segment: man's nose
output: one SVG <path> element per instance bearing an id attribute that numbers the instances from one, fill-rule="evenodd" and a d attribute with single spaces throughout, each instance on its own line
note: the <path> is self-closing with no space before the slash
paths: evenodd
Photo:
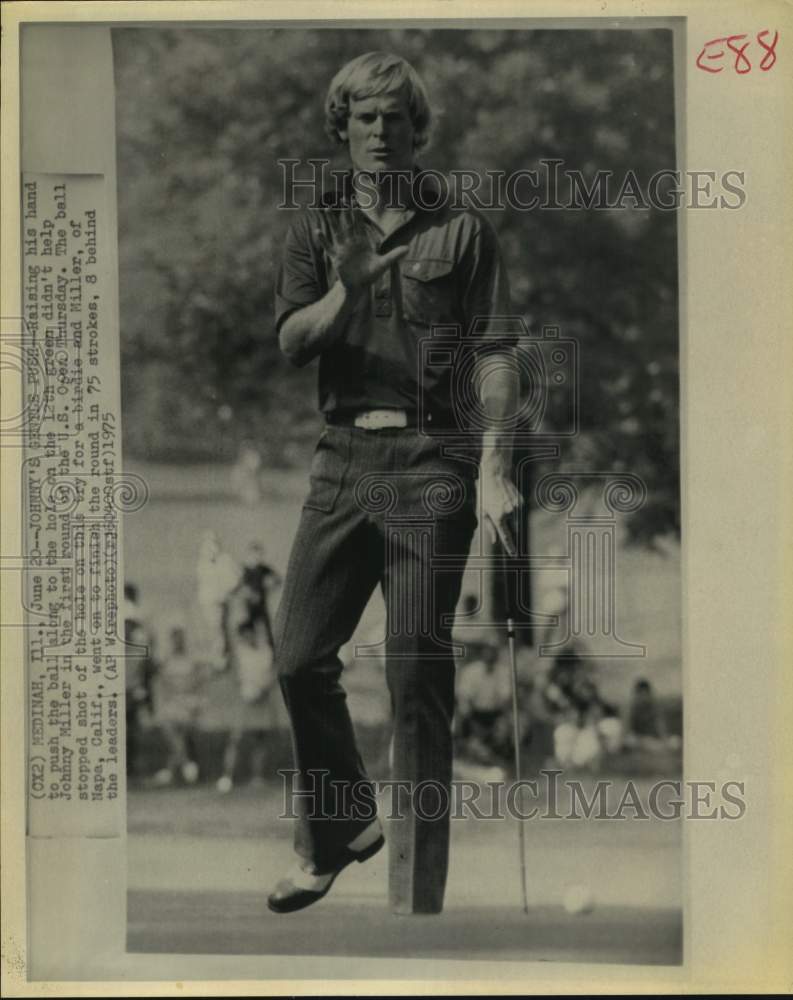
<path id="1" fill-rule="evenodd" d="M 373 126 L 373 131 L 375 135 L 383 135 L 385 131 L 385 121 L 383 115 L 379 115 L 374 119 Z"/>

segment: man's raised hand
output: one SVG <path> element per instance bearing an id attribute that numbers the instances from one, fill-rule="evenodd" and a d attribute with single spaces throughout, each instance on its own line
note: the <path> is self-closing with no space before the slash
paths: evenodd
<path id="1" fill-rule="evenodd" d="M 517 556 L 517 546 L 515 537 L 513 517 L 515 513 L 522 503 L 522 499 L 517 488 L 510 478 L 497 469 L 484 464 L 480 468 L 479 484 L 481 509 L 493 544 L 498 539 L 505 552 L 512 557 Z"/>
<path id="2" fill-rule="evenodd" d="M 408 247 L 398 247 L 382 255 L 374 250 L 363 235 L 357 232 L 353 224 L 342 231 L 333 234 L 330 239 L 320 230 L 316 230 L 317 239 L 332 261 L 340 281 L 344 287 L 350 291 L 358 291 L 371 284 L 395 262 L 405 256 L 408 251 Z"/>

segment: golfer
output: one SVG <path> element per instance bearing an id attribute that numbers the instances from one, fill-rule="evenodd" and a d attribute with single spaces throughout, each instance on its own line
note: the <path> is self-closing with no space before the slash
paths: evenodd
<path id="1" fill-rule="evenodd" d="M 413 68 L 398 56 L 372 51 L 346 64 L 331 82 L 325 105 L 327 133 L 348 150 L 352 170 L 318 204 L 296 213 L 285 242 L 277 285 L 276 322 L 281 350 L 298 367 L 318 357 L 319 406 L 326 421 L 313 459 L 309 490 L 293 546 L 275 624 L 276 667 L 291 722 L 297 776 L 295 848 L 299 859 L 267 897 L 270 909 L 284 914 L 321 900 L 346 865 L 368 859 L 385 844 L 372 789 L 358 750 L 340 676 L 339 648 L 349 641 L 375 587 L 381 586 L 387 609 L 386 672 L 394 719 L 393 779 L 407 789 L 402 817 L 389 824 L 389 901 L 395 913 L 438 913 L 442 909 L 448 862 L 449 809 L 417 808 L 411 790 L 422 784 L 448 791 L 451 779 L 455 668 L 449 645 L 465 560 L 480 513 L 508 544 L 506 520 L 520 500 L 511 478 L 511 433 L 499 431 L 516 411 L 516 381 L 509 354 L 516 344 L 499 321 L 509 314 L 507 282 L 495 233 L 481 214 L 454 205 L 437 173 L 423 172 L 415 157 L 427 140 L 431 116 L 425 89 Z M 438 326 L 457 326 L 464 342 L 477 319 L 476 339 L 487 359 L 487 378 L 466 375 L 487 428 L 461 450 L 444 446 L 461 428 L 453 393 L 461 393 L 454 351 L 435 358 L 420 347 Z"/>

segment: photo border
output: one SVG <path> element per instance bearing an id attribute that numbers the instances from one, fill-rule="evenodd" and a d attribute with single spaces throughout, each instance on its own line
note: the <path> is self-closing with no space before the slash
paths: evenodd
<path id="1" fill-rule="evenodd" d="M 685 779 L 710 777 L 734 754 L 747 770 L 747 814 L 740 824 L 729 824 L 730 842 L 719 836 L 725 825 L 687 824 L 684 828 L 686 886 L 684 966 L 678 968 L 507 962 L 496 980 L 491 967 L 468 979 L 437 980 L 460 964 L 399 959 L 399 979 L 386 976 L 389 959 L 301 959 L 301 969 L 318 977 L 292 980 L 294 958 L 232 958 L 243 982 L 219 979 L 233 961 L 229 956 L 134 956 L 176 995 L 270 995 L 283 993 L 422 992 L 517 993 L 531 991 L 601 992 L 790 989 L 793 972 L 785 947 L 790 932 L 793 867 L 791 804 L 780 800 L 778 789 L 792 786 L 793 772 L 785 736 L 793 727 L 790 655 L 792 651 L 790 566 L 793 482 L 790 437 L 793 308 L 788 294 L 793 250 L 793 213 L 789 177 L 793 148 L 790 105 L 791 61 L 779 59 L 779 73 L 748 79 L 699 75 L 691 68 L 703 43 L 722 34 L 777 26 L 783 39 L 793 37 L 793 9 L 784 3 L 714 4 L 606 3 L 568 3 L 567 27 L 645 16 L 685 18 L 685 114 L 678 118 L 679 165 L 694 169 L 746 169 L 749 201 L 741 213 L 682 213 L 679 228 L 684 647 L 683 651 Z M 10 3 L 3 6 L 3 315 L 21 315 L 19 280 L 18 164 L 13 138 L 18 129 L 17 29 L 21 22 L 144 23 L 277 21 L 285 26 L 312 26 L 326 21 L 375 20 L 383 28 L 403 25 L 384 4 L 311 4 L 306 19 L 273 3 Z M 2 685 L 3 889 L 3 944 L 6 995 L 158 995 L 158 984 L 130 979 L 130 956 L 121 956 L 118 980 L 26 983 L 24 721 L 7 706 L 26 703 L 24 672 L 7 666 L 22 663 L 22 635 L 4 629 Z M 7 513 L 19 502 L 18 450 L 0 449 L 3 471 L 3 552 L 22 552 L 21 528 Z M 477 23 L 503 18 L 498 25 L 545 26 L 560 15 L 550 3 L 497 3 Z M 467 15 L 472 5 L 451 1 L 400 7 L 404 17 L 430 28 Z M 356 972 L 354 980 L 327 980 L 331 965 Z M 723 330 L 733 331 L 740 318 L 746 335 L 724 347 Z M 736 634 L 735 623 L 750 623 L 755 642 Z M 250 977 L 270 959 L 274 978 Z M 12 413 L 20 400 L 6 390 L 2 404 Z M 751 264 L 749 289 L 736 260 Z M 14 595 L 3 579 L 3 602 L 14 606 Z M 106 956 L 97 956 L 97 970 L 114 971 Z M 743 138 L 750 126 L 755 141 L 750 149 Z M 431 977 L 409 978 L 423 965 Z"/>

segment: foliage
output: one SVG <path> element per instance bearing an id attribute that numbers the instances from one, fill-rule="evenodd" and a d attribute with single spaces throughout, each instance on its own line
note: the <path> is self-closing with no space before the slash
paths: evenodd
<path id="1" fill-rule="evenodd" d="M 282 179 L 278 158 L 330 157 L 344 166 L 343 150 L 331 149 L 323 130 L 322 105 L 327 84 L 342 62 L 368 49 L 388 49 L 406 56 L 426 81 L 436 115 L 433 137 L 421 163 L 435 168 L 513 171 L 537 168 L 541 160 L 557 159 L 591 179 L 596 170 L 612 170 L 618 183 L 632 170 L 644 185 L 655 171 L 676 167 L 671 32 L 663 30 L 425 30 L 145 29 L 116 30 L 121 298 L 127 448 L 149 456 L 231 455 L 243 436 L 256 439 L 270 462 L 283 458 L 285 445 L 310 438 L 316 427 L 314 370 L 292 370 L 279 354 L 273 321 L 273 284 L 289 212 L 277 209 Z M 677 234 L 675 213 L 654 209 L 494 211 L 490 213 L 506 255 L 516 308 L 534 329 L 553 324 L 580 343 L 581 434 L 563 450 L 563 468 L 631 471 L 646 480 L 650 497 L 641 514 L 629 519 L 635 539 L 648 542 L 679 528 L 678 438 Z"/>

